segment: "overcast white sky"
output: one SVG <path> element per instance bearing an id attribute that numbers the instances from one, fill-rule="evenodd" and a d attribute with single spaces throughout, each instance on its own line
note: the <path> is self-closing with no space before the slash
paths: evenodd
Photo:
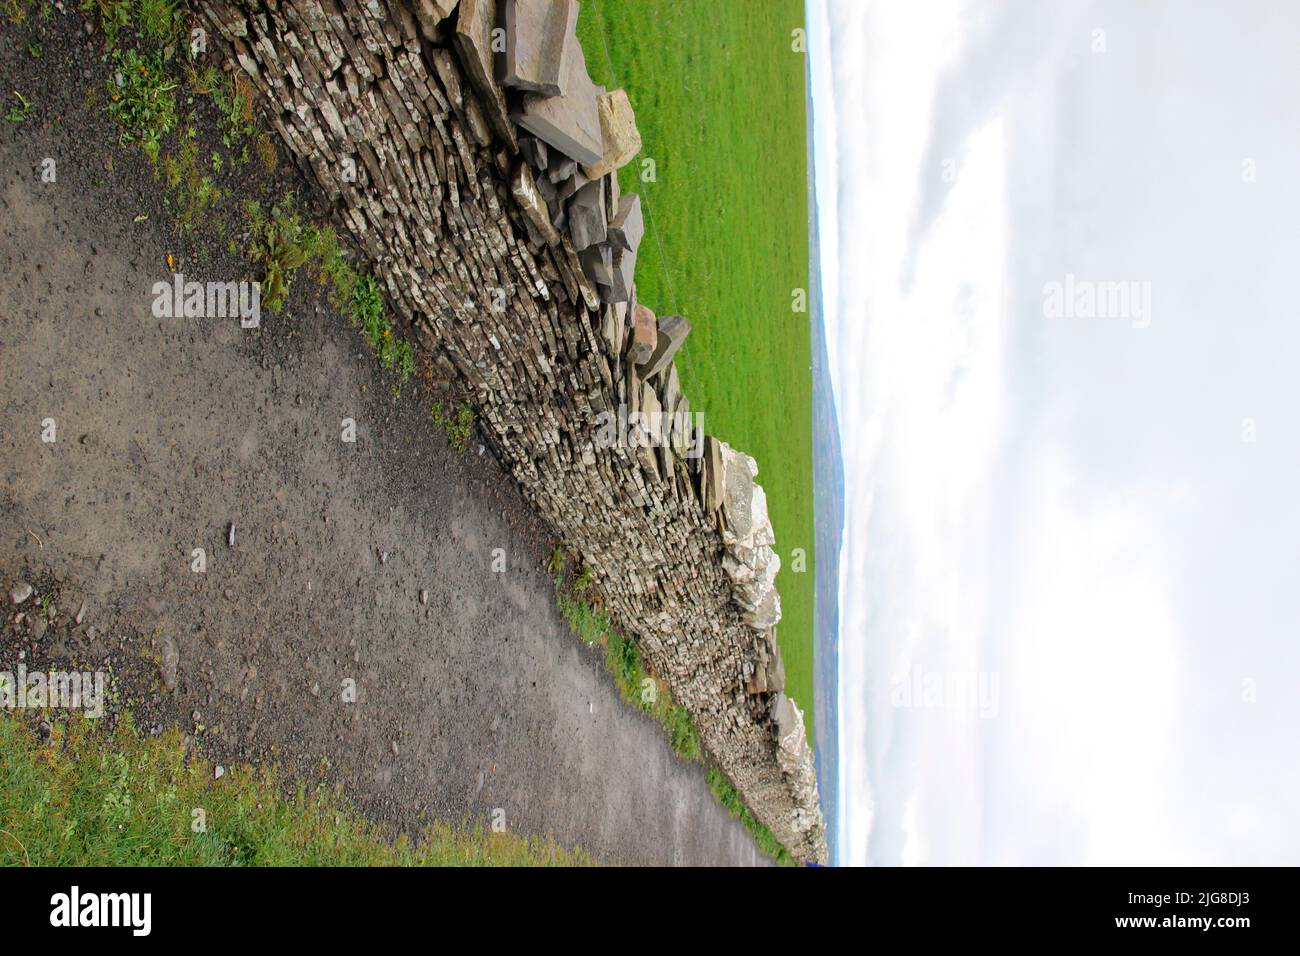
<path id="1" fill-rule="evenodd" d="M 809 0 L 826 315 L 845 457 L 847 529 L 841 571 L 841 863 L 1300 863 L 1300 100 L 1300 5 L 1293 2 L 1053 2 Z M 1049 317 L 1044 292 L 1069 277 L 1076 292 L 1102 282 L 1136 283 L 1132 303 L 1115 317 Z M 962 695 L 960 679 L 983 680 L 984 707 Z"/>

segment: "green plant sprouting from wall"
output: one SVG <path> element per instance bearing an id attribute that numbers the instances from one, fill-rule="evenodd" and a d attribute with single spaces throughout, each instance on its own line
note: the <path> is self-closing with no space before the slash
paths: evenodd
<path id="1" fill-rule="evenodd" d="M 441 400 L 431 403 L 431 417 L 435 425 L 441 428 L 446 432 L 448 443 L 458 454 L 462 454 L 467 450 L 475 420 L 474 409 L 468 403 L 460 403 L 452 412 L 446 409 Z"/>

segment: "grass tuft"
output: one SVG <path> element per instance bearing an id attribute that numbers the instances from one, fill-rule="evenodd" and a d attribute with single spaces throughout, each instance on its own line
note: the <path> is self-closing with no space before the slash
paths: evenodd
<path id="1" fill-rule="evenodd" d="M 431 417 L 436 425 L 444 429 L 450 446 L 459 454 L 464 454 L 468 447 L 469 440 L 472 435 L 475 416 L 473 408 L 466 403 L 460 403 L 454 412 L 447 412 L 442 401 L 434 401 L 431 406 Z"/>
<path id="2" fill-rule="evenodd" d="M 216 184 L 214 177 L 221 172 L 220 155 L 215 153 L 206 168 L 199 162 L 197 140 L 192 136 L 186 136 L 180 151 L 163 156 L 161 166 L 169 192 L 168 204 L 172 209 L 179 232 L 190 233 L 206 227 L 205 214 L 222 201 L 224 193 Z M 218 219 L 214 224 L 218 233 L 223 229 Z"/>
<path id="3" fill-rule="evenodd" d="M 0 0 L 0 16 L 14 26 L 21 26 L 26 22 L 28 15 L 28 9 L 31 0 Z"/>
<path id="4" fill-rule="evenodd" d="M 177 0 L 137 0 L 137 21 L 140 34 L 157 45 L 173 45 L 183 37 L 187 9 L 186 4 Z"/>
<path id="5" fill-rule="evenodd" d="M 20 124 L 26 121 L 30 112 L 32 103 L 20 92 L 14 89 L 13 93 L 18 102 L 10 108 L 5 117 L 8 122 L 15 124 Z"/>
<path id="6" fill-rule="evenodd" d="M 352 282 L 351 315 L 354 323 L 359 324 L 367 342 L 384 369 L 397 372 L 401 382 L 406 382 L 415 371 L 415 352 L 409 341 L 394 334 L 389 324 L 376 281 L 369 275 L 362 275 Z M 468 406 L 464 406 L 449 429 L 449 435 L 458 451 L 464 452 L 473 418 L 470 410 L 468 424 L 462 424 L 461 419 Z"/>
<path id="7" fill-rule="evenodd" d="M 248 139 L 255 135 L 253 100 L 253 89 L 245 78 L 240 74 L 225 75 L 213 65 L 209 64 L 201 68 L 187 67 L 185 71 L 189 88 L 193 94 L 210 97 L 217 114 L 217 128 L 226 149 L 239 149 L 235 163 L 241 165 L 248 160 Z"/>
<path id="8" fill-rule="evenodd" d="M 359 327 L 367 344 L 378 359 L 382 368 L 398 375 L 394 390 L 396 394 L 416 371 L 415 351 L 410 342 L 394 332 L 388 318 L 378 284 L 372 276 L 353 267 L 332 226 L 305 225 L 296 209 L 294 196 L 285 196 L 268 212 L 249 199 L 243 205 L 252 238 L 248 252 L 262 272 L 262 300 L 272 312 L 280 312 L 285 306 L 294 276 L 301 267 L 312 265 L 321 283 L 329 285 L 332 302 L 347 313 L 352 323 Z M 468 425 L 461 425 L 461 413 L 453 424 L 459 429 L 464 429 L 466 442 L 473 419 L 471 410 Z"/>
<path id="9" fill-rule="evenodd" d="M 83 0 L 79 8 L 84 12 L 95 13 L 98 17 L 100 28 L 104 32 L 106 48 L 111 50 L 116 47 L 121 31 L 130 25 L 131 13 L 129 0 Z"/>

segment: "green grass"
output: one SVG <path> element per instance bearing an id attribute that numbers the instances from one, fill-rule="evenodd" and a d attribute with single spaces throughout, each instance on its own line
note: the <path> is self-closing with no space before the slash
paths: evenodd
<path id="1" fill-rule="evenodd" d="M 83 0 L 79 8 L 84 12 L 94 14 L 104 34 L 107 49 L 116 47 L 124 31 L 132 31 L 159 49 L 169 60 L 178 42 L 184 38 L 186 21 L 189 16 L 187 4 L 180 0 L 110 0 Z"/>
<path id="2" fill-rule="evenodd" d="M 229 149 L 241 148 L 234 161 L 237 166 L 248 160 L 248 145 L 245 141 L 255 134 L 253 91 L 250 84 L 238 74 L 223 74 L 214 66 L 209 64 L 201 68 L 190 66 L 185 71 L 188 87 L 192 94 L 209 96 L 217 113 L 217 125 L 224 146 Z"/>
<path id="3" fill-rule="evenodd" d="M 0 866 L 234 866 L 385 865 L 440 866 L 590 865 L 593 861 L 580 851 L 567 851 L 550 842 L 476 828 L 431 824 L 419 839 L 391 838 L 383 829 L 365 820 L 329 789 L 321 786 L 310 796 L 302 786 L 288 796 L 273 772 L 237 766 L 216 780 L 213 767 L 204 760 L 188 758 L 178 730 L 154 739 L 141 737 L 126 719 L 111 733 L 95 721 L 77 718 L 55 727 L 51 745 L 43 747 L 17 717 L 0 712 Z"/>
<path id="4" fill-rule="evenodd" d="M 384 369 L 397 372 L 402 383 L 408 380 L 415 370 L 415 352 L 409 341 L 394 334 L 387 318 L 377 284 L 370 275 L 361 275 L 352 283 L 351 306 L 352 320 L 361 327 L 364 337 Z M 473 420 L 473 409 L 463 405 L 448 433 L 458 450 L 463 452 L 467 444 Z"/>
<path id="5" fill-rule="evenodd" d="M 415 350 L 410 342 L 393 331 L 377 283 L 373 277 L 352 265 L 333 228 L 303 223 L 292 194 L 286 194 L 268 212 L 252 199 L 241 204 L 250 229 L 248 254 L 261 273 L 262 301 L 273 312 L 281 312 L 285 306 L 295 274 L 305 266 L 312 266 L 321 284 L 328 286 L 332 301 L 347 314 L 353 325 L 357 326 L 383 369 L 397 374 L 393 389 L 396 395 L 416 370 Z M 465 423 L 463 410 L 453 423 L 455 430 L 463 429 L 466 442 L 474 414 L 469 408 L 469 421 Z"/>
<path id="6" fill-rule="evenodd" d="M 220 219 L 206 215 L 223 200 L 224 192 L 215 183 L 214 177 L 219 171 L 210 162 L 207 167 L 200 165 L 196 138 L 187 135 L 180 150 L 162 156 L 161 167 L 168 190 L 167 205 L 171 208 L 179 231 L 185 233 L 210 230 L 218 234 L 222 231 Z M 186 129 L 192 132 L 195 127 L 191 126 Z"/>
<path id="7" fill-rule="evenodd" d="M 659 314 L 684 313 L 694 327 L 676 363 L 693 410 L 703 411 L 705 430 L 756 457 L 783 565 L 777 581 L 784 609 L 778 635 L 787 671 L 787 689 L 805 711 L 810 739 L 813 727 L 813 548 L 811 349 L 808 314 L 792 312 L 792 289 L 808 287 L 804 55 L 791 50 L 791 30 L 804 25 L 802 0 L 588 0 L 581 5 L 579 31 L 591 75 L 597 83 L 627 89 L 643 140 L 643 152 L 619 173 L 622 189 L 641 194 L 648 224 L 637 262 L 638 299 Z M 807 573 L 791 571 L 794 548 L 805 549 Z M 642 182 L 642 161 L 654 159 L 656 182 Z"/>
<path id="8" fill-rule="evenodd" d="M 141 146 L 152 161 L 157 162 L 165 137 L 177 126 L 176 83 L 167 77 L 161 56 L 154 54 L 141 55 L 135 49 L 113 50 L 115 69 L 107 83 L 109 94 L 109 112 L 122 127 L 120 140 L 123 145 L 134 142 Z"/>
<path id="9" fill-rule="evenodd" d="M 26 23 L 30 0 L 0 0 L 0 14 L 11 26 L 20 26 Z"/>
<path id="10" fill-rule="evenodd" d="M 137 18 L 141 35 L 158 44 L 174 43 L 181 39 L 184 33 L 184 19 L 187 13 L 186 4 L 178 0 L 137 0 Z"/>

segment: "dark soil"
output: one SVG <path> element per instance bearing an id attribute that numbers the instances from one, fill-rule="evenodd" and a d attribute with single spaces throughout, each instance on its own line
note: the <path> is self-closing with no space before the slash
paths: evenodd
<path id="1" fill-rule="evenodd" d="M 106 108 L 102 37 L 85 33 L 79 13 L 0 32 L 0 91 L 21 90 L 34 104 L 24 123 L 0 122 L 0 575 L 5 593 L 19 579 L 36 586 L 36 595 L 4 616 L 0 668 L 110 669 L 114 719 L 127 710 L 147 733 L 180 723 L 206 755 L 223 762 L 276 763 L 301 780 L 341 782 L 363 812 L 411 832 L 427 817 L 487 823 L 500 807 L 511 831 L 552 836 L 609 862 L 719 864 L 763 862 L 746 833 L 710 796 L 702 767 L 677 760 L 659 727 L 621 702 L 598 653 L 585 648 L 559 618 L 545 561 L 554 543 L 476 435 L 462 457 L 429 419 L 431 393 L 413 379 L 401 391 L 306 271 L 299 273 L 284 316 L 263 315 L 260 330 L 241 329 L 237 319 L 156 319 L 152 284 L 171 277 L 168 261 L 188 279 L 251 279 L 237 199 L 273 200 L 293 188 L 308 211 L 314 197 L 283 160 L 273 174 L 254 161 L 220 179 L 231 199 L 187 238 L 178 236 L 155 169 L 137 146 L 124 146 Z M 199 103 L 200 157 L 220 147 L 206 105 Z M 57 182 L 41 182 L 42 159 L 56 159 Z M 339 440 L 345 417 L 356 420 L 356 443 Z M 206 551 L 206 572 L 190 570 L 195 547 Z M 356 681 L 359 701 L 343 702 L 345 681 Z M 41 441 L 46 418 L 55 420 L 56 441 Z M 51 594 L 52 624 L 34 609 Z M 491 568 L 498 547 L 507 557 L 504 574 Z"/>

